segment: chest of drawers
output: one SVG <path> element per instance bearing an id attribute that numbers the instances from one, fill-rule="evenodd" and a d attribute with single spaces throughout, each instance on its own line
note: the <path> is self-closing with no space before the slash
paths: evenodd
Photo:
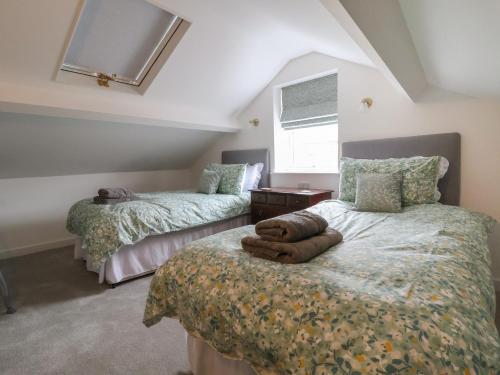
<path id="1" fill-rule="evenodd" d="M 252 223 L 256 223 L 262 220 L 310 207 L 324 200 L 331 199 L 332 190 L 319 190 L 315 189 L 306 191 L 298 189 L 288 188 L 273 188 L 269 190 L 256 189 L 251 191 L 251 207 Z"/>

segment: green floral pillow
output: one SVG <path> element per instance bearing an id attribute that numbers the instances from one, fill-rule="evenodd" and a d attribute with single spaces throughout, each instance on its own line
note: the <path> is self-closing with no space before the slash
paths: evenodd
<path id="1" fill-rule="evenodd" d="M 215 194 L 217 191 L 221 180 L 221 176 L 220 172 L 212 170 L 204 169 L 200 177 L 197 192 L 207 194 Z"/>
<path id="2" fill-rule="evenodd" d="M 430 203 L 436 202 L 435 191 L 437 185 L 439 156 L 425 157 L 418 156 L 409 158 L 399 158 L 374 160 L 364 159 L 355 159 L 342 157 L 340 163 L 340 185 L 339 200 L 354 202 L 356 197 L 356 176 L 360 173 L 389 173 L 402 172 L 403 176 L 402 189 L 402 201 L 403 205 Z"/>
<path id="3" fill-rule="evenodd" d="M 246 169 L 246 164 L 224 164 L 210 163 L 206 169 L 220 173 L 221 177 L 217 193 L 226 194 L 240 195 L 242 192 L 244 182 L 244 178 Z"/>
<path id="4" fill-rule="evenodd" d="M 400 212 L 402 205 L 402 184 L 403 176 L 401 171 L 394 173 L 361 173 L 357 175 L 356 182 L 356 191 L 355 206 L 360 211 L 385 212 Z"/>

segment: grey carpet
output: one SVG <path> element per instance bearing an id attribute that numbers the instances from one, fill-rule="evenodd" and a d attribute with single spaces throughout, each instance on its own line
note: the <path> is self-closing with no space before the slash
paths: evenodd
<path id="1" fill-rule="evenodd" d="M 149 329 L 142 325 L 142 316 L 151 276 L 124 283 L 114 289 L 97 284 L 97 275 L 86 271 L 83 263 L 72 259 L 72 248 L 63 248 L 27 256 L 0 261 L 0 266 L 14 297 L 13 301 L 17 312 L 12 315 L 5 315 L 4 305 L 0 302 L 0 375 L 58 374 L 182 374 L 188 370 L 184 331 L 176 320 L 166 319 Z"/>

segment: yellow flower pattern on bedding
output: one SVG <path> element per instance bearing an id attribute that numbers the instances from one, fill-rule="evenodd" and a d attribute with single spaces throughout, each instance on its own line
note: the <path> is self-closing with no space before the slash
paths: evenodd
<path id="1" fill-rule="evenodd" d="M 159 269 L 152 281 L 145 310 L 144 323 L 149 327 L 165 317 L 176 317 L 190 334 L 203 340 L 226 356 L 247 361 L 261 374 L 500 374 L 500 341 L 494 322 L 495 300 L 490 268 L 487 234 L 494 224 L 494 219 L 461 208 L 436 204 L 406 206 L 401 213 L 368 213 L 355 211 L 352 204 L 328 200 L 309 209 L 321 215 L 345 236 L 343 242 L 305 264 L 287 265 L 255 258 L 241 250 L 240 239 L 254 231 L 253 226 L 238 228 L 193 242 Z"/>

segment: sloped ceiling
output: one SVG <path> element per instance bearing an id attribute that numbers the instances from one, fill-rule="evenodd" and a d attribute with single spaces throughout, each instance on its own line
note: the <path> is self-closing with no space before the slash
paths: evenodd
<path id="1" fill-rule="evenodd" d="M 35 113 L 56 116 L 70 116 L 98 120 L 107 120 L 202 129 L 233 131 L 239 127 L 234 119 L 289 60 L 313 51 L 364 64 L 372 64 L 364 53 L 322 5 L 319 0 L 210 0 L 156 0 L 152 2 L 190 21 L 192 25 L 147 92 L 143 95 L 100 88 L 94 83 L 86 88 L 53 81 L 81 0 L 57 0 L 45 1 L 17 0 L 0 2 L 0 110 Z"/>
<path id="2" fill-rule="evenodd" d="M 398 0 L 321 0 L 336 18 L 364 50 L 382 74 L 398 88 L 415 102 L 427 88 L 426 78 L 410 34 L 403 16 Z"/>
<path id="3" fill-rule="evenodd" d="M 370 4 L 360 0 L 147 0 L 189 21 L 192 25 L 144 95 L 124 90 L 105 89 L 84 77 L 85 84 L 73 84 L 54 80 L 82 0 L 53 0 L 47 1 L 18 0 L 0 2 L 0 178 L 144 170 L 187 168 L 222 133 L 241 129 L 236 117 L 291 59 L 314 52 L 376 67 L 413 100 L 430 84 L 446 90 L 472 96 L 500 96 L 500 53 L 496 39 L 500 32 L 500 3 L 495 0 L 482 0 L 480 6 L 469 0 L 370 0 Z"/>
<path id="4" fill-rule="evenodd" d="M 453 92 L 476 97 L 500 97 L 500 49 L 498 45 L 498 37 L 500 33 L 500 2 L 496 0 L 483 0 L 479 1 L 461 0 L 399 0 L 406 21 L 428 80 L 433 85 Z"/>
<path id="5" fill-rule="evenodd" d="M 124 89 L 114 90 L 100 87 L 90 78 L 78 77 L 79 83 L 56 80 L 60 62 L 83 0 L 53 0 L 47 1 L 17 0 L 0 2 L 0 178 L 30 177 L 109 172 L 178 169 L 190 167 L 218 136 L 241 129 L 236 117 L 290 60 L 313 51 L 369 65 L 370 60 L 318 0 L 149 0 L 155 4 L 191 22 L 190 28 L 144 95 Z"/>
<path id="6" fill-rule="evenodd" d="M 46 116 L 5 113 L 0 113 L 0 178 L 11 178 L 118 172 L 179 169 L 190 167 L 194 162 L 221 134 L 216 132 L 175 128 L 83 120 L 71 120 Z"/>

